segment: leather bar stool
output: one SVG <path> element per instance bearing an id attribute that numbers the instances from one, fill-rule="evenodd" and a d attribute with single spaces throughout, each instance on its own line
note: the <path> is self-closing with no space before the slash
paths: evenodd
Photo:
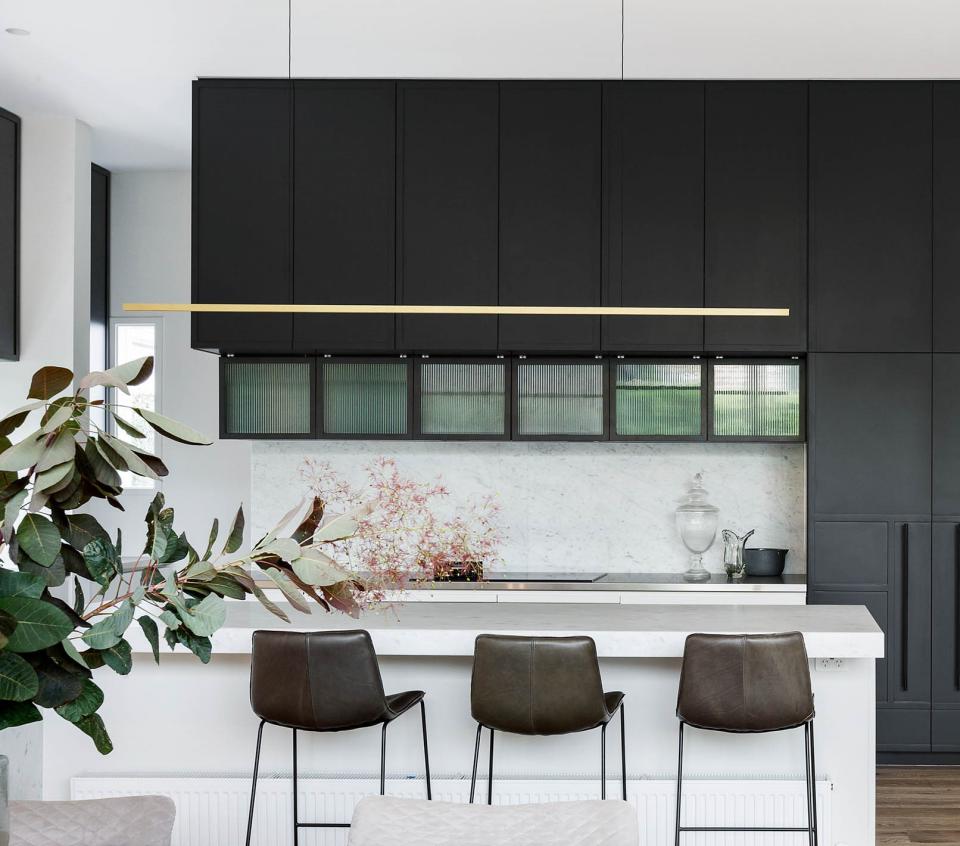
<path id="1" fill-rule="evenodd" d="M 811 846 L 817 845 L 816 781 L 813 726 L 814 704 L 807 655 L 802 634 L 793 632 L 781 634 L 739 635 L 692 634 L 686 639 L 678 696 L 679 744 L 677 784 L 675 842 L 679 846 L 682 832 L 807 832 Z M 683 741 L 685 726 L 708 730 L 735 733 L 762 733 L 804 728 L 806 772 L 807 826 L 789 828 L 757 827 L 681 827 L 680 822 L 682 791 Z"/>
<path id="2" fill-rule="evenodd" d="M 260 630 L 253 633 L 250 696 L 252 709 L 261 719 L 258 732 L 247 829 L 246 844 L 250 844 L 263 729 L 266 723 L 293 729 L 293 796 L 294 842 L 297 846 L 299 828 L 347 828 L 349 823 L 299 821 L 297 805 L 297 731 L 336 732 L 381 725 L 380 794 L 385 792 L 386 729 L 390 722 L 420 704 L 427 798 L 432 799 L 427 739 L 424 692 L 415 690 L 385 696 L 376 654 L 369 633 L 363 630 L 319 632 L 291 632 Z"/>
<path id="3" fill-rule="evenodd" d="M 606 799 L 606 728 L 619 708 L 621 727 L 621 774 L 623 798 L 626 799 L 626 768 L 623 693 L 603 691 L 595 643 L 591 637 L 529 637 L 481 635 L 476 638 L 471 688 L 471 707 L 473 718 L 478 722 L 469 802 L 474 801 L 482 728 L 490 731 L 487 803 L 492 804 L 494 731 L 526 735 L 559 735 L 601 728 L 601 796 Z"/>

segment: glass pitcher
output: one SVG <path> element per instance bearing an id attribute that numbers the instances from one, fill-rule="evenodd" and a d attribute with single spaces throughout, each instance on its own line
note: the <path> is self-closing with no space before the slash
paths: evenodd
<path id="1" fill-rule="evenodd" d="M 750 530 L 741 537 L 728 528 L 721 531 L 723 547 L 723 561 L 725 571 L 730 578 L 735 579 L 743 578 L 745 571 L 744 549 L 748 540 L 754 533 L 755 529 Z"/>

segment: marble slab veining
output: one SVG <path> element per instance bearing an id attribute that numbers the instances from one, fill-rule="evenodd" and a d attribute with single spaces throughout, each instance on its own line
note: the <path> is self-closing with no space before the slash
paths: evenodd
<path id="1" fill-rule="evenodd" d="M 677 443 L 438 442 L 332 441 L 254 441 L 251 450 L 251 521 L 255 537 L 267 531 L 306 491 L 299 472 L 306 457 L 326 463 L 339 475 L 357 487 L 365 482 L 364 468 L 380 455 L 394 458 L 401 472 L 424 482 L 441 478 L 451 494 L 444 508 L 454 509 L 464 501 L 494 494 L 501 507 L 498 521 L 503 539 L 502 558 L 494 567 L 503 570 L 639 572 L 682 572 L 689 564 L 675 527 L 674 511 L 695 473 L 703 471 L 711 502 L 720 508 L 720 528 L 757 529 L 752 545 L 789 548 L 786 573 L 805 573 L 805 447 L 798 444 Z M 720 537 L 704 558 L 708 570 L 722 572 Z"/>

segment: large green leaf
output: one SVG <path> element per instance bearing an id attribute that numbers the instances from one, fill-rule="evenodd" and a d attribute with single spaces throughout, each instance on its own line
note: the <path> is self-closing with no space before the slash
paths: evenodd
<path id="1" fill-rule="evenodd" d="M 168 417 L 146 409 L 136 408 L 135 411 L 154 429 L 169 439 L 182 443 L 192 445 L 209 445 L 214 441 L 196 430 Z"/>
<path id="2" fill-rule="evenodd" d="M 28 724 L 42 720 L 42 715 L 38 708 L 31 702 L 0 701 L 0 730 Z"/>
<path id="3" fill-rule="evenodd" d="M 153 372 L 154 362 L 153 356 L 145 356 L 110 368 L 107 372 L 114 376 L 126 385 L 138 385 L 149 379 Z"/>
<path id="4" fill-rule="evenodd" d="M 101 585 L 106 587 L 120 571 L 120 561 L 114 545 L 109 539 L 100 538 L 90 541 L 83 549 L 83 558 L 90 575 Z"/>
<path id="5" fill-rule="evenodd" d="M 66 572 L 63 559 L 59 554 L 52 564 L 48 567 L 41 566 L 25 555 L 20 555 L 19 566 L 21 571 L 41 578 L 47 587 L 58 587 L 63 584 L 66 579 Z"/>
<path id="6" fill-rule="evenodd" d="M 56 709 L 58 714 L 71 722 L 75 723 L 79 720 L 96 712 L 105 700 L 102 690 L 93 682 L 89 680 L 84 680 L 83 688 L 79 696 Z"/>
<path id="7" fill-rule="evenodd" d="M 246 595 L 246 589 L 231 576 L 220 572 L 218 575 L 211 579 L 204 581 L 203 586 L 207 589 L 216 593 L 222 596 L 238 600 L 244 599 Z"/>
<path id="8" fill-rule="evenodd" d="M 16 628 L 17 622 L 15 617 L 4 611 L 0 611 L 0 649 L 6 648 L 10 636 Z"/>
<path id="9" fill-rule="evenodd" d="M 9 412 L 0 419 L 0 436 L 8 436 L 25 421 L 28 415 L 35 410 L 44 407 L 44 401 L 36 401 L 20 407 Z"/>
<path id="10" fill-rule="evenodd" d="M 36 472 L 42 472 L 69 461 L 74 458 L 76 447 L 76 442 L 73 431 L 63 430 L 54 436 L 52 441 L 47 445 L 36 465 Z"/>
<path id="11" fill-rule="evenodd" d="M 256 598 L 263 606 L 266 610 L 288 623 L 290 622 L 289 616 L 266 596 L 265 594 L 258 586 L 254 585 L 252 592 Z"/>
<path id="12" fill-rule="evenodd" d="M 61 539 L 59 531 L 50 519 L 42 515 L 30 513 L 25 516 L 17 528 L 16 535 L 20 548 L 36 562 L 43 566 L 51 566 L 60 552 Z"/>
<path id="13" fill-rule="evenodd" d="M 358 519 L 370 513 L 371 506 L 364 506 L 354 511 L 333 517 L 318 528 L 314 535 L 314 542 L 329 542 L 348 538 L 355 534 L 359 527 Z"/>
<path id="14" fill-rule="evenodd" d="M 203 637 L 211 635 L 224 625 L 226 618 L 226 604 L 222 598 L 214 594 L 209 594 L 193 607 L 178 606 L 178 612 L 185 625 L 196 635 Z"/>
<path id="15" fill-rule="evenodd" d="M 325 508 L 325 501 L 320 497 L 314 497 L 312 501 L 310 509 L 296 529 L 292 536 L 294 540 L 301 544 L 311 541 L 322 520 Z"/>
<path id="16" fill-rule="evenodd" d="M 113 750 L 113 746 L 102 719 L 98 714 L 94 713 L 78 720 L 74 723 L 79 729 L 92 738 L 97 749 L 102 754 L 108 754 Z"/>
<path id="17" fill-rule="evenodd" d="M 182 627 L 174 631 L 168 630 L 166 636 L 169 644 L 170 634 L 180 643 L 185 646 L 205 664 L 209 662 L 212 652 L 211 642 L 208 637 L 195 635 L 186 628 Z"/>
<path id="18" fill-rule="evenodd" d="M 12 651 L 26 653 L 44 649 L 60 641 L 73 631 L 73 623 L 63 612 L 51 604 L 40 599 L 19 596 L 0 598 L 0 610 L 5 611 L 17 619 L 17 627 L 9 637 L 7 648 Z"/>
<path id="19" fill-rule="evenodd" d="M 311 613 L 310 607 L 304 596 L 285 573 L 279 570 L 272 568 L 263 570 L 266 574 L 275 584 L 294 608 L 303 613 Z"/>
<path id="20" fill-rule="evenodd" d="M 84 642 L 93 649 L 100 650 L 108 649 L 116 645 L 121 639 L 121 634 L 117 633 L 115 625 L 111 617 L 105 617 L 97 622 L 90 628 L 83 632 L 81 636 Z"/>
<path id="21" fill-rule="evenodd" d="M 245 521 L 242 506 L 238 510 L 236 514 L 228 536 L 223 547 L 222 554 L 230 554 L 239 549 L 243 539 Z"/>
<path id="22" fill-rule="evenodd" d="M 17 654 L 6 651 L 0 651 L 0 700 L 25 701 L 31 699 L 37 694 L 39 683 L 36 673 L 29 663 Z"/>
<path id="23" fill-rule="evenodd" d="M 92 576 L 82 555 L 72 546 L 65 543 L 61 547 L 61 554 L 67 572 L 81 577 L 85 579 L 93 581 Z"/>
<path id="24" fill-rule="evenodd" d="M 115 631 L 118 635 L 122 636 L 126 631 L 133 619 L 135 608 L 134 603 L 128 599 L 120 605 L 120 607 L 109 617 L 112 623 Z"/>
<path id="25" fill-rule="evenodd" d="M 117 427 L 128 436 L 140 440 L 144 439 L 146 435 L 119 414 L 114 412 L 112 415 Z"/>
<path id="26" fill-rule="evenodd" d="M 84 677 L 78 673 L 64 668 L 45 654 L 41 653 L 28 656 L 39 681 L 38 691 L 32 699 L 39 707 L 56 708 L 78 697 L 83 689 Z"/>
<path id="27" fill-rule="evenodd" d="M 107 371 L 93 371 L 84 376 L 78 383 L 78 390 L 87 390 L 92 387 L 100 386 L 116 388 L 124 393 L 129 394 L 129 390 L 124 382 L 116 376 Z"/>
<path id="28" fill-rule="evenodd" d="M 102 454 L 109 464 L 119 471 L 123 472 L 128 469 L 126 463 L 120 454 L 110 443 L 106 436 L 101 436 L 96 439 L 98 449 Z"/>
<path id="29" fill-rule="evenodd" d="M 62 488 L 67 483 L 74 472 L 76 466 L 72 459 L 65 462 L 38 473 L 35 480 L 34 487 L 35 491 L 51 493 Z"/>
<path id="30" fill-rule="evenodd" d="M 155 661 L 159 666 L 159 632 L 158 627 L 154 619 L 146 614 L 136 619 L 151 647 Z"/>
<path id="31" fill-rule="evenodd" d="M 123 463 L 131 473 L 155 480 L 160 478 L 149 465 L 145 462 L 129 447 L 119 439 L 102 434 L 101 439 L 106 441 L 120 457 Z"/>
<path id="32" fill-rule="evenodd" d="M 112 488 L 121 488 L 121 482 L 119 474 L 109 460 L 105 452 L 100 449 L 101 442 L 97 439 L 89 438 L 84 448 L 84 454 L 96 480 L 100 483 Z"/>
<path id="33" fill-rule="evenodd" d="M 69 402 L 65 402 L 54 408 L 52 408 L 48 415 L 44 415 L 44 418 L 41 423 L 41 431 L 48 433 L 53 432 L 73 417 L 74 410 L 73 406 Z"/>
<path id="34" fill-rule="evenodd" d="M 122 676 L 129 673 L 132 668 L 132 653 L 130 645 L 126 640 L 121 639 L 118 643 L 108 649 L 102 650 L 100 653 L 106 665 Z"/>
<path id="35" fill-rule="evenodd" d="M 43 579 L 32 574 L 6 568 L 0 568 L 0 595 L 5 597 L 24 596 L 37 599 L 43 592 L 45 585 Z"/>
<path id="36" fill-rule="evenodd" d="M 75 663 L 86 671 L 90 668 L 75 645 L 69 638 L 65 638 L 60 644 L 63 649 L 65 654 Z"/>
<path id="37" fill-rule="evenodd" d="M 29 399 L 47 400 L 59 393 L 69 386 L 73 379 L 73 372 L 66 368 L 57 366 L 46 366 L 36 371 L 33 375 L 28 395 Z"/>
<path id="38" fill-rule="evenodd" d="M 46 436 L 42 433 L 32 433 L 17 443 L 9 447 L 0 454 L 0 471 L 18 471 L 33 467 L 39 460 L 44 450 Z"/>
<path id="39" fill-rule="evenodd" d="M 107 532 L 93 516 L 86 514 L 69 514 L 67 518 L 69 529 L 69 536 L 67 540 L 78 550 L 83 550 L 87 544 L 94 540 L 99 539 L 110 541 L 110 537 Z"/>
<path id="40" fill-rule="evenodd" d="M 210 559 L 214 545 L 218 535 L 219 529 L 219 522 L 217 518 L 214 518 L 209 535 L 208 544 L 205 552 L 202 558 L 203 561 Z"/>
<path id="41" fill-rule="evenodd" d="M 314 586 L 326 586 L 338 583 L 351 578 L 351 574 L 342 569 L 337 562 L 317 549 L 308 549 L 303 551 L 303 555 L 291 562 L 292 569 L 300 580 Z"/>

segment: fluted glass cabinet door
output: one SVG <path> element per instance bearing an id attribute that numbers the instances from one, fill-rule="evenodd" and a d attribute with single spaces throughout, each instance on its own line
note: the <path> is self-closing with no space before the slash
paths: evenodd
<path id="1" fill-rule="evenodd" d="M 704 366 L 698 361 L 670 362 L 651 360 L 620 360 L 614 364 L 614 403 L 613 438 L 618 439 L 655 439 L 700 440 L 705 436 L 704 415 L 704 390 L 703 386 Z"/>
<path id="2" fill-rule="evenodd" d="M 606 366 L 602 361 L 579 362 L 573 361 L 539 361 L 521 360 L 516 363 L 514 425 L 515 437 L 519 439 L 572 439 L 597 440 L 606 438 L 605 401 Z"/>
<path id="3" fill-rule="evenodd" d="M 418 363 L 418 405 L 419 417 L 418 434 L 425 437 L 439 437 L 481 439 L 499 439 L 507 436 L 509 429 L 506 415 L 507 403 L 507 367 L 505 361 L 443 361 L 423 360 Z"/>
<path id="4" fill-rule="evenodd" d="M 221 389 L 222 394 L 221 427 L 223 437 L 310 437 L 314 431 L 314 360 L 309 358 L 298 360 L 269 360 L 222 358 Z"/>
<path id="5" fill-rule="evenodd" d="M 713 361 L 711 371 L 710 421 L 710 438 L 714 440 L 782 440 L 799 441 L 804 439 L 803 410 L 803 369 L 801 361 L 727 361 Z"/>
<path id="6" fill-rule="evenodd" d="M 409 436 L 410 368 L 407 359 L 389 360 L 325 360 L 322 365 L 323 421 L 323 434 L 332 437 L 405 437 Z"/>

